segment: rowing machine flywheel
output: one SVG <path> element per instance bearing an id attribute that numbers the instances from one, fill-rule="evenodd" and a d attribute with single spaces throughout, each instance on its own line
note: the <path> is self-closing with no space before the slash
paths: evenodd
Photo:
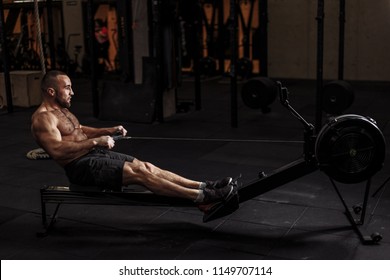
<path id="1" fill-rule="evenodd" d="M 352 114 L 347 114 L 336 117 L 327 123 L 321 130 L 318 135 L 315 146 L 315 153 L 320 169 L 326 173 L 331 178 L 341 183 L 349 184 L 358 183 L 369 179 L 382 168 L 385 156 L 385 141 L 382 133 L 374 120 L 370 118 Z"/>

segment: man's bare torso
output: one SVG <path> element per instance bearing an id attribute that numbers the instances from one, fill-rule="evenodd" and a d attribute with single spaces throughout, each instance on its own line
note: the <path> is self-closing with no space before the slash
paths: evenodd
<path id="1" fill-rule="evenodd" d="M 59 130 L 63 139 L 63 140 L 72 141 L 79 141 L 87 139 L 87 137 L 82 130 L 79 122 L 77 118 L 67 109 L 57 109 L 50 112 L 57 118 L 58 122 L 57 127 Z"/>
<path id="2" fill-rule="evenodd" d="M 33 115 L 32 118 L 33 125 L 35 126 L 33 130 L 34 137 L 41 146 L 62 166 L 75 159 L 76 158 L 62 159 L 57 159 L 54 155 L 50 154 L 49 149 L 45 148 L 42 139 L 44 137 L 40 132 L 40 124 L 39 122 L 40 114 L 45 114 L 45 118 L 49 119 L 58 130 L 61 136 L 61 140 L 64 141 L 76 142 L 81 141 L 88 139 L 87 135 L 84 133 L 78 120 L 69 110 L 65 108 L 57 109 L 48 109 L 42 104 Z M 84 152 L 78 155 L 78 157 L 86 153 Z"/>

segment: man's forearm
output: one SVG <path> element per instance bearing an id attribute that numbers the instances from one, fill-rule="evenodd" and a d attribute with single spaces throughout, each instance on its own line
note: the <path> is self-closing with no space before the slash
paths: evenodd
<path id="1" fill-rule="evenodd" d="M 95 147 L 99 146 L 97 139 L 88 139 L 76 142 L 72 141 L 62 141 L 58 146 L 56 145 L 52 145 L 55 147 L 52 147 L 51 151 L 53 158 L 54 158 L 61 161 L 63 160 L 74 159 L 79 157 L 87 153 Z"/>
<path id="2" fill-rule="evenodd" d="M 115 127 L 105 128 L 98 128 L 83 126 L 81 126 L 81 128 L 88 138 L 94 138 L 102 136 L 109 135 L 109 136 L 115 134 L 116 130 Z"/>

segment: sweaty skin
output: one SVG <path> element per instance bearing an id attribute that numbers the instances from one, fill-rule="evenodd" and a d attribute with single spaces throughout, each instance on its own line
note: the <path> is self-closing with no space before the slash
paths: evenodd
<path id="1" fill-rule="evenodd" d="M 94 147 L 101 147 L 110 149 L 114 147 L 114 140 L 109 136 L 116 133 L 120 133 L 125 136 L 127 132 L 122 126 L 117 126 L 109 128 L 94 128 L 81 125 L 78 120 L 69 110 L 71 99 L 74 94 L 71 86 L 72 86 L 70 79 L 66 76 L 60 76 L 59 81 L 58 89 L 49 89 L 48 93 L 52 95 L 58 104 L 54 102 L 44 101 L 35 112 L 32 116 L 32 135 L 37 142 L 56 162 L 62 166 L 86 154 Z"/>
<path id="2" fill-rule="evenodd" d="M 115 142 L 111 136 L 115 134 L 120 134 L 124 136 L 127 134 L 127 130 L 121 125 L 107 128 L 96 128 L 81 125 L 76 117 L 68 110 L 71 105 L 71 99 L 74 94 L 70 78 L 66 74 L 55 76 L 55 81 L 50 86 L 42 89 L 42 94 L 43 100 L 41 104 L 32 116 L 32 123 L 31 128 L 32 134 L 38 145 L 44 149 L 59 165 L 63 166 L 86 154 L 92 149 L 97 147 L 111 149 L 115 146 Z M 153 192 L 160 195 L 180 197 L 195 200 L 201 191 L 199 189 L 200 182 L 188 179 L 166 170 L 161 169 L 148 162 L 135 159 L 131 162 L 125 162 L 123 169 L 123 176 L 122 181 L 123 185 L 128 185 L 134 183 L 143 185 Z"/>

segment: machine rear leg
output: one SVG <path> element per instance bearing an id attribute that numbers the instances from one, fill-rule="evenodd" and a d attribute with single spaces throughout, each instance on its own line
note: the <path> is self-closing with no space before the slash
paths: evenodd
<path id="1" fill-rule="evenodd" d="M 53 228 L 55 223 L 56 223 L 57 218 L 59 209 L 61 205 L 61 203 L 58 203 L 50 219 L 49 225 L 47 222 L 46 209 L 46 205 L 43 201 L 42 203 L 42 221 L 44 229 L 44 231 L 43 232 L 39 232 L 37 233 L 37 237 L 44 237 L 48 235 L 49 231 Z"/>
<path id="2" fill-rule="evenodd" d="M 367 245 L 376 244 L 380 242 L 382 239 L 381 233 L 375 232 L 369 235 L 362 230 L 361 227 L 364 223 L 369 193 L 369 191 L 371 184 L 371 179 L 368 180 L 366 184 L 364 198 L 363 203 L 358 205 L 354 205 L 351 210 L 346 203 L 342 195 L 335 182 L 330 177 L 330 180 L 335 190 L 345 209 L 345 213 L 350 223 L 360 239 L 362 243 Z"/>

